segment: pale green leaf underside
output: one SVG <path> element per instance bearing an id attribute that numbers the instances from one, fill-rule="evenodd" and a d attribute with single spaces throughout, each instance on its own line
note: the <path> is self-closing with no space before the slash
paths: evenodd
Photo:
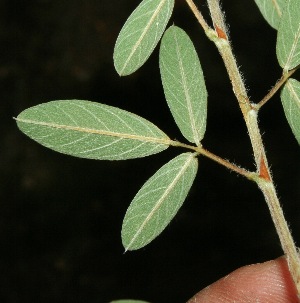
<path id="1" fill-rule="evenodd" d="M 282 91 L 281 95 L 281 99 L 286 117 L 294 135 L 296 138 L 299 144 L 300 144 L 300 82 L 294 79 L 289 79 L 286 83 Z"/>
<path id="2" fill-rule="evenodd" d="M 118 300 L 112 301 L 109 303 L 149 303 L 149 302 L 138 300 L 133 300 L 127 299 L 129 300 Z"/>
<path id="3" fill-rule="evenodd" d="M 263 16 L 266 20 L 273 28 L 278 29 L 279 24 L 284 8 L 286 4 L 286 0 L 255 0 L 256 3 Z"/>
<path id="4" fill-rule="evenodd" d="M 300 64 L 300 0 L 288 0 L 282 16 L 278 31 L 277 42 L 276 48 L 277 56 L 280 66 L 286 71 L 290 70 L 294 68 Z"/>
<path id="5" fill-rule="evenodd" d="M 189 141 L 198 145 L 203 138 L 206 128 L 207 106 L 207 92 L 200 62 L 193 44 L 187 34 L 181 28 L 172 25 L 165 33 L 161 42 L 159 61 L 160 61 L 160 69 L 163 86 L 166 99 L 175 121 L 185 138 Z"/>
<path id="6" fill-rule="evenodd" d="M 124 218 L 122 229 L 122 241 L 126 250 L 136 250 L 148 244 L 161 233 L 173 218 L 183 203 L 190 189 L 196 175 L 198 165 L 198 161 L 194 154 L 190 153 L 184 153 L 171 160 L 156 172 L 142 187 L 134 198 L 129 207 Z"/>
<path id="7" fill-rule="evenodd" d="M 150 122 L 136 115 L 115 107 L 88 101 L 76 100 L 59 100 L 38 105 L 25 110 L 16 118 L 18 126 L 25 134 L 42 145 L 61 153 L 83 158 L 107 160 L 118 160 L 142 157 L 160 152 L 164 150 L 168 147 L 170 140 L 162 131 Z"/>
<path id="8" fill-rule="evenodd" d="M 149 57 L 159 41 L 171 16 L 174 5 L 174 0 L 143 0 L 140 4 L 129 17 L 120 32 L 115 45 L 114 54 L 114 63 L 116 71 L 122 76 L 131 74 L 144 64 Z"/>

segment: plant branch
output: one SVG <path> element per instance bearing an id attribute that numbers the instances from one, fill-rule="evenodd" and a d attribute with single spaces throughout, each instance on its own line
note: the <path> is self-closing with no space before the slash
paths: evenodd
<path id="1" fill-rule="evenodd" d="M 300 298 L 300 258 L 287 223 L 285 219 L 275 190 L 267 160 L 266 154 L 258 124 L 257 114 L 257 110 L 250 101 L 247 94 L 243 80 L 237 66 L 228 37 L 227 29 L 225 23 L 225 19 L 220 7 L 219 0 L 207 0 L 216 33 L 213 39 L 222 57 L 230 79 L 231 81 L 234 93 L 237 99 L 247 127 L 253 150 L 257 171 L 259 177 L 255 180 L 263 193 L 268 206 L 285 255 L 286 254 L 290 272 L 294 281 L 298 292 Z"/>
<path id="2" fill-rule="evenodd" d="M 255 105 L 252 106 L 254 106 L 256 110 L 258 110 L 268 102 L 283 85 L 296 71 L 299 67 L 299 66 L 291 70 L 287 73 L 283 73 L 281 77 L 274 86 L 260 102 Z"/>
<path id="3" fill-rule="evenodd" d="M 216 45 L 221 55 L 228 73 L 233 89 L 235 95 L 239 103 L 242 112 L 245 117 L 252 108 L 252 106 L 248 97 L 246 88 L 238 68 L 236 60 L 233 54 L 231 46 L 229 41 L 229 37 L 223 14 L 220 8 L 219 1 L 217 0 L 207 0 L 208 4 L 211 15 L 215 29 L 215 36 L 212 40 Z"/>
<path id="4" fill-rule="evenodd" d="M 259 179 L 257 183 L 259 187 L 263 193 L 269 207 L 271 215 L 279 237 L 281 244 L 283 250 L 286 256 L 289 269 L 297 290 L 299 299 L 300 299 L 300 266 L 299 268 L 300 261 L 299 252 L 296 247 L 290 231 L 285 220 L 284 216 L 273 182 L 267 182 L 263 179 Z"/>

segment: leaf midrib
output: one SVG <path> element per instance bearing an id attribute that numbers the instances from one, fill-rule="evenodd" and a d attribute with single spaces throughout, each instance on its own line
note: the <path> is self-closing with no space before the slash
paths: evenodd
<path id="1" fill-rule="evenodd" d="M 169 145 L 171 144 L 172 140 L 166 136 L 166 138 L 160 138 L 137 135 L 127 133 L 123 133 L 103 130 L 94 129 L 83 127 L 79 127 L 60 124 L 52 123 L 37 121 L 26 119 L 14 118 L 18 122 L 36 125 L 50 127 L 48 128 L 53 128 L 67 130 L 80 132 L 84 133 L 101 135 L 115 137 L 119 138 L 135 140 L 160 144 Z"/>
<path id="2" fill-rule="evenodd" d="M 183 165 L 181 169 L 175 177 L 174 179 L 169 185 L 157 202 L 140 227 L 136 232 L 134 236 L 128 245 L 126 246 L 125 251 L 128 251 L 134 242 L 141 233 L 144 228 L 153 216 L 153 215 L 156 211 L 162 204 L 163 203 L 170 192 L 175 186 L 180 178 L 184 173 L 191 162 L 194 158 L 194 157 L 193 153 L 189 158 L 186 159 L 186 163 Z"/>
<path id="3" fill-rule="evenodd" d="M 300 37 L 300 25 L 299 23 L 298 29 L 295 35 L 295 38 L 290 51 L 289 55 L 287 59 L 287 61 L 284 68 L 285 70 L 289 70 L 290 68 L 290 64 L 294 57 L 295 50 L 299 41 Z"/>
<path id="4" fill-rule="evenodd" d="M 279 17 L 280 19 L 282 15 L 282 12 L 278 3 L 277 0 L 272 0 L 272 2 L 274 6 L 275 10 L 277 13 Z"/>
<path id="5" fill-rule="evenodd" d="M 300 110 L 300 101 L 299 96 L 298 96 L 292 83 L 288 82 L 287 83 L 287 87 L 290 93 L 291 97 L 295 99 L 296 103 L 296 104 Z"/>
<path id="6" fill-rule="evenodd" d="M 142 42 L 146 34 L 153 23 L 153 22 L 158 14 L 160 12 L 161 8 L 167 0 L 162 0 L 160 4 L 159 4 L 157 8 L 154 12 L 147 25 L 142 33 L 140 37 L 135 44 L 132 49 L 132 50 L 124 64 L 123 67 L 120 72 L 120 75 L 122 75 L 124 70 L 125 70 L 132 57 Z"/>
<path id="7" fill-rule="evenodd" d="M 184 94 L 185 94 L 188 112 L 189 117 L 191 124 L 192 131 L 195 143 L 198 145 L 200 144 L 198 134 L 196 127 L 196 122 L 194 118 L 192 105 L 191 96 L 190 96 L 186 81 L 186 77 L 184 68 L 180 52 L 180 50 L 177 38 L 176 33 L 174 33 L 174 37 L 176 44 L 176 51 L 179 63 L 179 67 L 182 80 L 183 84 Z"/>

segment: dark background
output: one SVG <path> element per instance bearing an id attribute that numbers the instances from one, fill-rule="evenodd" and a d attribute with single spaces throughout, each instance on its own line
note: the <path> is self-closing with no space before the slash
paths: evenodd
<path id="1" fill-rule="evenodd" d="M 120 236 L 123 215 L 132 198 L 145 181 L 161 166 L 180 152 L 173 148 L 148 158 L 116 162 L 106 162 L 78 159 L 53 152 L 37 144 L 19 132 L 12 118 L 28 107 L 51 100 L 75 98 L 96 101 L 129 110 L 151 120 L 171 137 L 183 140 L 168 111 L 159 78 L 157 49 L 141 70 L 128 77 L 120 78 L 115 72 L 112 60 L 113 47 L 119 31 L 132 10 L 139 4 L 140 0 L 39 0 L 23 1 L 1 0 L 0 5 L 0 75 L 1 95 L 0 108 L 0 298 L 1 302 L 108 302 L 113 299 L 126 298 L 144 299 L 156 303 L 185 301 L 203 287 L 242 265 L 265 261 L 280 256 L 282 251 L 264 199 L 255 185 L 205 158 L 201 158 L 198 175 L 186 202 L 174 220 L 154 242 L 139 251 L 123 253 Z M 177 0 L 175 10 L 170 22 L 185 28 L 193 40 L 199 54 L 206 79 L 209 95 L 207 132 L 203 144 L 207 149 L 248 169 L 254 170 L 251 148 L 244 123 L 219 56 L 215 48 L 206 38 L 183 0 Z M 253 0 L 242 1 L 226 0 L 224 5 L 235 52 L 253 102 L 259 101 L 274 84 L 281 74 L 275 55 L 276 32 L 263 20 Z M 260 112 L 260 122 L 269 159 L 287 220 L 292 228 L 296 242 L 300 245 L 300 208 L 299 147 L 288 126 L 277 94 Z M 201 9 L 207 10 L 203 1 L 197 1 Z M 299 79 L 299 72 L 294 76 Z"/>

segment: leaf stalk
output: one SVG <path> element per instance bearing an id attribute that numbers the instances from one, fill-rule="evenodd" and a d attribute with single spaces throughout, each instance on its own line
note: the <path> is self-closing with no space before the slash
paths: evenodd
<path id="1" fill-rule="evenodd" d="M 258 110 L 268 102 L 276 93 L 285 83 L 296 71 L 299 67 L 298 65 L 297 67 L 291 70 L 286 73 L 283 72 L 282 76 L 281 77 L 274 86 L 260 102 L 255 105 L 252 106 L 254 106 L 256 110 Z"/>
<path id="2" fill-rule="evenodd" d="M 171 141 L 170 145 L 173 146 L 189 149 L 196 152 L 197 154 L 202 155 L 227 168 L 230 170 L 235 172 L 247 178 L 247 179 L 255 181 L 258 177 L 257 173 L 255 172 L 251 172 L 232 163 L 225 159 L 220 157 L 205 149 L 201 146 L 195 146 L 179 142 L 180 141 Z"/>

